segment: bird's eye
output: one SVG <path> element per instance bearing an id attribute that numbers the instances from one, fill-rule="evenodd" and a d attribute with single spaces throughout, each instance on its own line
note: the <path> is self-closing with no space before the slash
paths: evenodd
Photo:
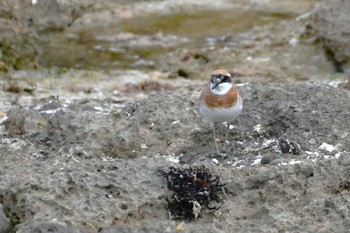
<path id="1" fill-rule="evenodd" d="M 231 82 L 230 77 L 226 75 L 223 75 L 222 78 L 222 82 Z"/>

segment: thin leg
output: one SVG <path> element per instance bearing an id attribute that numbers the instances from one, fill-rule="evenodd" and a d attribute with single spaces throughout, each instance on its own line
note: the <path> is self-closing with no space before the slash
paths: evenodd
<path id="1" fill-rule="evenodd" d="M 212 124 L 212 125 L 214 137 L 214 141 L 217 152 L 220 154 L 218 147 L 217 140 L 216 141 L 216 136 L 215 123 Z"/>
<path id="2" fill-rule="evenodd" d="M 225 122 L 227 123 L 227 127 L 225 137 L 225 142 L 224 140 L 225 146 L 225 150 L 227 153 L 227 141 L 229 130 L 230 125 L 229 122 Z"/>

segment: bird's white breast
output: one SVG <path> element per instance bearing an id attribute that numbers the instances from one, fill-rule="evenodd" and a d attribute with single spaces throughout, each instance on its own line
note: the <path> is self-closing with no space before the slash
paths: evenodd
<path id="1" fill-rule="evenodd" d="M 223 122 L 228 121 L 226 122 L 231 122 L 237 118 L 241 112 L 243 107 L 242 99 L 238 96 L 237 103 L 232 106 L 228 108 L 210 108 L 203 102 L 205 101 L 201 101 L 200 106 L 200 111 L 206 120 L 213 122 Z"/>

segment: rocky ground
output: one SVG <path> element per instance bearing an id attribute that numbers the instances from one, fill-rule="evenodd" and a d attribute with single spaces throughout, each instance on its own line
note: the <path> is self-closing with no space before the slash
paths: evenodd
<path id="1" fill-rule="evenodd" d="M 144 102 L 128 104 L 122 107 L 112 102 L 92 100 L 77 101 L 63 100 L 53 100 L 31 106 L 21 107 L 11 110 L 5 123 L 9 135 L 1 139 L 1 191 L 3 201 L 22 224 L 17 226 L 20 232 L 33 232 L 52 229 L 56 232 L 95 232 L 99 230 L 103 232 L 142 232 L 149 231 L 162 232 L 166 229 L 175 232 L 178 221 L 168 221 L 165 197 L 169 194 L 165 180 L 156 174 L 159 169 L 167 170 L 168 166 L 198 166 L 204 164 L 215 174 L 219 174 L 223 183 L 227 184 L 228 193 L 221 208 L 215 213 L 203 212 L 197 220 L 185 224 L 185 228 L 192 232 L 238 232 L 305 231 L 314 232 L 347 231 L 349 210 L 346 206 L 349 175 L 347 169 L 350 152 L 349 135 L 350 119 L 349 92 L 330 87 L 312 84 L 304 85 L 253 82 L 239 87 L 244 99 L 244 111 L 230 131 L 228 153 L 215 154 L 210 127 L 198 114 L 199 89 L 154 94 Z"/>
<path id="2" fill-rule="evenodd" d="M 265 14 L 287 16 L 284 20 L 270 21 L 238 33 L 233 32 L 215 37 L 203 36 L 206 44 L 192 46 L 195 39 L 189 33 L 186 37 L 176 30 L 171 34 L 138 35 L 134 32 L 116 34 L 109 38 L 108 48 L 132 52 L 135 45 L 155 46 L 166 42 L 168 47 L 183 45 L 176 49 L 165 49 L 160 53 L 144 58 L 129 58 L 121 62 L 142 64 L 122 69 L 108 66 L 93 70 L 56 67 L 41 67 L 33 71 L 26 68 L 40 66 L 44 49 L 32 50 L 36 33 L 51 32 L 64 28 L 74 37 L 79 30 L 110 23 L 107 16 L 118 14 L 120 21 L 128 20 L 156 12 L 166 14 L 195 6 L 196 10 L 208 13 L 206 6 L 190 1 L 161 1 L 156 4 L 146 1 L 121 2 L 122 7 L 109 0 L 94 5 L 89 1 L 81 1 L 80 5 L 70 6 L 76 1 L 58 1 L 54 7 L 38 0 L 39 9 L 60 10 L 62 14 L 49 14 L 46 10 L 37 15 L 30 6 L 33 2 L 26 2 L 28 8 L 13 12 L 19 2 L 3 1 L 1 20 L 8 22 L 0 26 L 18 30 L 15 37 L 21 42 L 21 33 L 28 33 L 28 47 L 16 47 L 15 56 L 9 59 L 0 58 L 0 70 L 8 70 L 2 76 L 0 98 L 0 232 L 92 232 L 115 233 L 126 232 L 347 232 L 349 228 L 350 156 L 350 91 L 337 86 L 347 87 L 348 54 L 345 42 L 347 29 L 342 21 L 333 19 L 336 9 L 341 16 L 346 11 L 347 2 L 343 8 L 329 0 L 312 8 L 314 1 L 251 1 L 247 7 L 240 1 L 220 1 L 207 5 L 220 11 L 223 2 L 231 9 L 252 8 Z M 203 166 L 218 176 L 227 189 L 216 210 L 201 209 L 197 218 L 191 221 L 171 218 L 166 207 L 172 192 L 167 189 L 167 183 L 159 171 L 167 171 L 170 166 L 182 169 Z M 221 154 L 216 154 L 210 124 L 203 120 L 198 110 L 199 95 L 210 72 L 217 66 L 228 67 L 233 74 L 244 102 L 243 112 L 237 120 L 230 125 L 227 145 L 220 143 Z M 218 125 L 220 138 L 224 137 L 226 125 Z M 28 14 L 33 16 L 31 28 L 26 23 Z M 5 56 L 6 40 L 2 39 L 2 52 Z M 18 62 L 21 51 L 29 56 Z M 127 30 L 141 30 L 134 25 Z M 25 64 L 26 70 L 15 70 Z M 335 33 L 326 33 L 329 26 Z M 75 58 L 66 58 L 75 64 Z M 21 23 L 13 21 L 17 17 Z"/>

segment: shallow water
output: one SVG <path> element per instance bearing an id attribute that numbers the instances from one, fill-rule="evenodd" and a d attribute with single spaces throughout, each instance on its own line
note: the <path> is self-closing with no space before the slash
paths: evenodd
<path id="1" fill-rule="evenodd" d="M 233 34 L 251 29 L 252 27 L 278 21 L 282 19 L 287 19 L 292 17 L 292 15 L 284 14 L 257 12 L 253 10 L 234 10 L 231 9 L 227 10 L 197 11 L 192 13 L 186 12 L 182 12 L 174 14 L 157 14 L 149 16 L 137 17 L 123 20 L 118 24 L 122 31 L 138 34 L 153 34 L 160 31 L 165 34 L 173 34 L 180 37 L 200 38 L 207 37 L 219 37 L 229 32 Z"/>
<path id="2" fill-rule="evenodd" d="M 122 19 L 117 23 L 108 27 L 84 31 L 76 33 L 61 33 L 56 35 L 50 42 L 40 59 L 40 64 L 46 67 L 53 67 L 51 66 L 88 69 L 124 69 L 128 68 L 151 69 L 158 66 L 155 62 L 155 58 L 161 54 L 180 48 L 199 48 L 211 45 L 210 41 L 216 38 L 224 37 L 226 35 L 234 36 L 238 33 L 249 30 L 253 27 L 291 18 L 291 14 L 271 14 L 250 10 L 226 10 L 222 11 L 214 10 L 207 10 L 190 13 L 182 12 L 170 14 L 149 14 L 144 16 Z"/>
<path id="3" fill-rule="evenodd" d="M 226 9 L 220 8 L 194 8 L 190 5 L 170 9 L 159 3 L 148 3 L 151 9 L 140 9 L 141 1 L 133 1 L 134 5 L 130 8 L 117 7 L 119 13 L 105 15 L 103 10 L 96 16 L 89 16 L 86 21 L 93 21 L 94 17 L 103 19 L 105 23 L 98 22 L 86 27 L 79 25 L 56 34 L 45 49 L 39 60 L 40 65 L 47 68 L 71 68 L 83 70 L 120 70 L 159 71 L 167 73 L 174 77 L 184 77 L 190 79 L 204 79 L 211 70 L 220 67 L 224 67 L 243 76 L 247 82 L 257 78 L 272 81 L 303 81 L 308 80 L 329 81 L 343 79 L 342 75 L 336 72 L 332 64 L 325 56 L 322 48 L 312 43 L 307 34 L 308 13 L 312 8 L 315 0 L 295 1 L 285 1 L 277 0 L 240 2 L 236 0 L 237 4 Z M 122 16 L 120 12 L 124 10 L 128 13 Z"/>

